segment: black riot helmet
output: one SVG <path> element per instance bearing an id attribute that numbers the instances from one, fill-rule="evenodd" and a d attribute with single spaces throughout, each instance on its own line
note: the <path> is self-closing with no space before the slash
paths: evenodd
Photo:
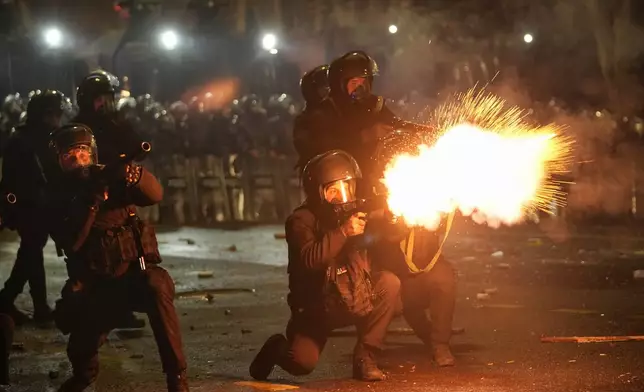
<path id="1" fill-rule="evenodd" d="M 372 95 L 372 91 L 373 77 L 377 75 L 379 71 L 376 62 L 363 51 L 352 51 L 335 60 L 330 64 L 328 72 L 328 77 L 330 89 L 330 96 L 342 102 L 360 102 Z"/>
<path id="2" fill-rule="evenodd" d="M 63 173 L 77 173 L 86 172 L 85 169 L 98 163 L 98 159 L 96 143 L 92 130 L 84 124 L 70 123 L 59 128 L 51 133 L 49 147 L 53 157 L 59 168 Z"/>
<path id="3" fill-rule="evenodd" d="M 357 181 L 362 178 L 362 173 L 355 159 L 347 153 L 341 150 L 332 150 L 316 156 L 305 165 L 302 176 L 303 185 L 307 197 L 307 201 L 317 204 L 335 206 L 355 202 L 356 198 L 356 193 Z"/>
<path id="4" fill-rule="evenodd" d="M 135 105 L 137 108 L 140 114 L 141 114 L 151 105 L 155 103 L 155 101 L 151 94 L 144 94 L 139 96 L 138 96 L 135 101 Z"/>
<path id="5" fill-rule="evenodd" d="M 329 65 L 325 64 L 317 67 L 305 73 L 300 81 L 300 87 L 302 95 L 308 107 L 309 106 L 314 106 L 318 104 L 328 96 L 330 91 L 328 75 Z"/>
<path id="6" fill-rule="evenodd" d="M 36 90 L 31 94 L 26 113 L 27 118 L 26 124 L 43 125 L 49 126 L 52 129 L 60 127 L 66 106 L 65 96 L 62 92 L 55 90 Z"/>
<path id="7" fill-rule="evenodd" d="M 115 95 L 118 90 L 119 82 L 115 76 L 102 70 L 92 72 L 81 81 L 77 90 L 77 100 L 81 114 L 90 115 L 115 116 L 116 112 L 116 108 Z"/>
<path id="8" fill-rule="evenodd" d="M 247 113 L 255 111 L 262 111 L 262 102 L 260 98 L 255 94 L 249 94 L 244 96 L 239 100 L 239 104 L 243 110 Z"/>
<path id="9" fill-rule="evenodd" d="M 282 94 L 276 94 L 271 96 L 268 101 L 267 106 L 267 111 L 269 116 L 282 116 L 287 117 L 295 115 L 296 111 L 295 102 L 293 98 L 289 95 L 284 93 Z"/>

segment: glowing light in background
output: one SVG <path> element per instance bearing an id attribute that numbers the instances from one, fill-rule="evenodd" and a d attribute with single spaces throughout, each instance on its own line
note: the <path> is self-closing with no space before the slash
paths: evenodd
<path id="1" fill-rule="evenodd" d="M 167 50 L 172 50 L 176 49 L 179 44 L 179 37 L 176 32 L 171 30 L 163 31 L 159 36 L 159 40 L 162 47 Z"/>

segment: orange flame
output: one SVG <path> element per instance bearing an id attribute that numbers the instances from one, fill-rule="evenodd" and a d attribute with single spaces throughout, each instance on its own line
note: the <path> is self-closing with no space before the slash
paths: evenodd
<path id="1" fill-rule="evenodd" d="M 554 125 L 535 127 L 527 124 L 521 111 L 516 108 L 505 109 L 502 100 L 494 96 L 477 94 L 471 91 L 454 102 L 447 104 L 454 117 L 460 123 L 455 124 L 446 115 L 445 107 L 439 108 L 434 119 L 445 126 L 433 146 L 421 145 L 415 154 L 400 154 L 389 162 L 382 181 L 387 188 L 389 208 L 394 214 L 403 218 L 409 224 L 434 229 L 439 225 L 443 214 L 458 210 L 478 223 L 485 223 L 494 227 L 504 224 L 511 225 L 522 221 L 528 211 L 536 209 L 546 210 L 553 203 L 563 204 L 564 196 L 552 174 L 564 171 L 570 162 L 570 140 L 560 135 L 561 128 Z M 473 123 L 478 120 L 490 128 L 485 128 Z"/>

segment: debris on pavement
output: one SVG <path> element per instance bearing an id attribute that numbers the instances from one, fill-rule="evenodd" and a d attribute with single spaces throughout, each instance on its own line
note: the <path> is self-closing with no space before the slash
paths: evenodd
<path id="1" fill-rule="evenodd" d="M 202 279 L 211 278 L 214 276 L 214 272 L 212 271 L 198 271 L 197 274 L 198 278 Z"/>
<path id="2" fill-rule="evenodd" d="M 477 293 L 477 300 L 488 300 L 490 299 L 490 295 L 486 293 Z"/>
<path id="3" fill-rule="evenodd" d="M 255 293 L 255 289 L 241 288 L 219 288 L 217 289 L 193 290 L 180 292 L 176 293 L 175 297 L 179 299 L 193 298 L 202 299 L 208 299 L 208 295 L 213 296 L 219 294 L 226 294 L 249 293 Z"/>
<path id="4" fill-rule="evenodd" d="M 506 263 L 501 263 L 497 264 L 497 267 L 501 269 L 508 269 L 510 268 L 510 264 Z"/>
<path id="5" fill-rule="evenodd" d="M 232 245 L 226 248 L 226 250 L 232 252 L 236 252 L 238 250 L 235 244 Z"/>
<path id="6" fill-rule="evenodd" d="M 630 336 L 595 336 L 579 337 L 575 336 L 569 337 L 542 337 L 541 340 L 542 343 L 564 343 L 568 342 L 577 343 L 592 343 L 615 342 L 644 341 L 644 336 L 640 335 L 634 335 Z"/>
<path id="7" fill-rule="evenodd" d="M 476 260 L 476 257 L 472 256 L 467 256 L 462 258 L 462 261 L 472 261 Z"/>
<path id="8" fill-rule="evenodd" d="M 248 329 L 246 329 L 242 328 L 241 331 L 242 334 L 248 334 L 252 333 L 252 330 Z"/>
<path id="9" fill-rule="evenodd" d="M 299 386 L 290 385 L 286 384 L 275 384 L 267 382 L 243 381 L 238 381 L 233 384 L 239 386 L 246 387 L 250 387 L 255 389 L 269 391 L 281 391 L 299 389 Z"/>
<path id="10" fill-rule="evenodd" d="M 644 270 L 637 270 L 633 271 L 633 278 L 636 279 L 644 279 Z"/>
<path id="11" fill-rule="evenodd" d="M 555 309 L 550 311 L 560 313 L 578 314 L 589 315 L 600 314 L 599 312 L 594 310 L 588 309 L 572 309 L 563 308 L 559 309 Z"/>
<path id="12" fill-rule="evenodd" d="M 48 374 L 50 379 L 52 379 L 53 380 L 58 378 L 59 376 L 59 371 L 57 370 L 50 370 Z"/>
<path id="13" fill-rule="evenodd" d="M 228 316 L 232 314 L 232 313 L 230 309 L 226 309 L 224 312 L 224 315 Z"/>
<path id="14" fill-rule="evenodd" d="M 493 253 L 492 252 L 491 257 L 493 257 L 500 258 L 504 256 L 504 252 L 502 251 L 497 251 Z"/>
<path id="15" fill-rule="evenodd" d="M 132 359 L 141 359 L 145 357 L 141 354 L 133 354 L 129 357 Z"/>
<path id="16" fill-rule="evenodd" d="M 286 237 L 285 233 L 275 233 L 274 236 L 275 239 L 279 239 L 279 240 L 283 239 L 287 238 Z"/>
<path id="17" fill-rule="evenodd" d="M 528 244 L 531 246 L 541 246 L 543 243 L 541 239 L 539 238 L 532 238 L 528 239 Z"/>
<path id="18" fill-rule="evenodd" d="M 485 293 L 490 295 L 498 293 L 498 288 L 494 287 L 495 288 L 488 288 L 483 291 Z"/>
<path id="19" fill-rule="evenodd" d="M 185 242 L 189 245 L 195 245 L 195 241 L 193 239 L 187 238 L 180 238 L 179 241 L 181 241 Z"/>

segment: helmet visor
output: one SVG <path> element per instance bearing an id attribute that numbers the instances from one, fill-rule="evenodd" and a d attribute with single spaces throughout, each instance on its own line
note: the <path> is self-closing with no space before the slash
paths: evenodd
<path id="1" fill-rule="evenodd" d="M 346 87 L 347 92 L 353 101 L 358 101 L 362 100 L 368 97 L 371 93 L 371 80 L 367 77 L 354 77 L 347 80 Z"/>
<path id="2" fill-rule="evenodd" d="M 356 200 L 356 181 L 352 178 L 347 180 L 339 180 L 327 184 L 322 187 L 322 196 L 325 201 L 332 204 L 342 204 L 354 201 Z"/>
<path id="3" fill-rule="evenodd" d="M 86 145 L 77 145 L 71 147 L 67 150 L 59 155 L 59 163 L 61 168 L 65 173 L 80 168 L 86 167 L 95 164 L 93 152 L 91 147 Z"/>

